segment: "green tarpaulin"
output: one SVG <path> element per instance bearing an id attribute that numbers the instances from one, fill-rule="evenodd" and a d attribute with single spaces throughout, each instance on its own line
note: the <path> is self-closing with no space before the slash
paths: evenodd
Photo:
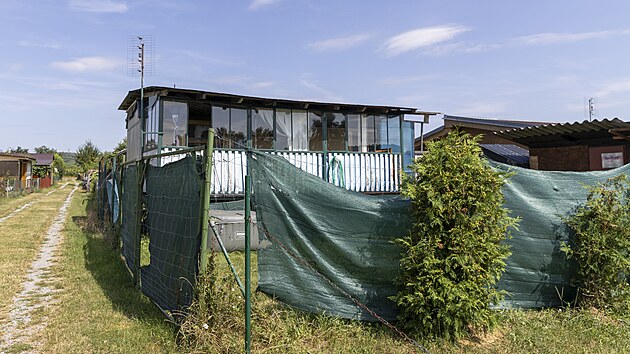
<path id="1" fill-rule="evenodd" d="M 280 157 L 255 152 L 250 162 L 260 238 L 265 238 L 265 233 L 272 246 L 258 251 L 259 279 L 260 290 L 276 297 L 282 302 L 307 311 L 325 313 L 352 319 L 375 320 L 372 316 L 335 287 L 340 288 L 386 319 L 393 320 L 397 314 L 395 304 L 387 298 L 397 293 L 393 281 L 399 270 L 400 249 L 390 241 L 407 233 L 411 225 L 409 202 L 399 198 L 383 196 L 369 196 L 345 190 L 299 170 Z M 560 293 L 566 301 L 571 301 L 576 290 L 569 286 L 574 267 L 564 256 L 559 248 L 561 242 L 568 239 L 568 233 L 561 221 L 561 217 L 586 200 L 587 191 L 583 186 L 597 183 L 628 170 L 628 166 L 605 172 L 574 173 L 537 171 L 492 163 L 496 169 L 516 171 L 505 188 L 506 207 L 522 219 L 517 230 L 512 230 L 513 238 L 508 241 L 512 248 L 506 271 L 498 286 L 510 293 L 499 307 L 536 308 L 560 305 Z"/>

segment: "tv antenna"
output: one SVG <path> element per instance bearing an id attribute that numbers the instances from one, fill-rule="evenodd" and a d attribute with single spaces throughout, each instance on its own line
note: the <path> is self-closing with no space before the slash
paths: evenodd
<path id="1" fill-rule="evenodd" d="M 591 120 L 598 115 L 598 103 L 596 98 L 594 97 L 590 97 L 587 102 L 586 97 L 585 100 L 585 115 L 589 115 L 588 116 L 589 121 L 593 121 Z"/>
<path id="2" fill-rule="evenodd" d="M 128 76 L 140 76 L 139 118 L 143 121 L 144 115 L 144 109 L 143 105 L 144 101 L 144 77 L 155 73 L 155 39 L 153 35 L 140 35 L 142 36 L 131 37 L 128 42 Z M 141 145 L 144 145 L 144 122 L 143 124 Z"/>

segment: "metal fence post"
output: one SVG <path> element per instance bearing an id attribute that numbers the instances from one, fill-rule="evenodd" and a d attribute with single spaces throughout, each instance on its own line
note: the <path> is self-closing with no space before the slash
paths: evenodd
<path id="1" fill-rule="evenodd" d="M 134 277 L 133 282 L 136 287 L 141 286 L 140 271 L 140 266 L 142 230 L 142 213 L 143 187 L 145 167 L 145 160 L 140 160 L 137 164 L 138 177 L 137 188 L 136 223 L 134 226 L 135 244 L 133 268 L 133 273 Z"/>
<path id="2" fill-rule="evenodd" d="M 203 274 L 207 270 L 208 262 L 208 235 L 209 211 L 211 188 L 213 161 L 214 128 L 210 128 L 208 131 L 208 136 L 207 145 L 205 151 L 205 179 L 202 192 L 203 192 L 202 204 L 201 233 L 200 262 L 200 274 Z"/>
<path id="3" fill-rule="evenodd" d="M 251 257 L 250 253 L 251 233 L 251 226 L 250 222 L 251 210 L 250 202 L 251 198 L 251 181 L 249 174 L 245 176 L 245 353 L 251 353 Z M 248 159 L 251 155 L 251 151 L 247 153 Z M 248 160 L 248 167 L 250 164 Z"/>

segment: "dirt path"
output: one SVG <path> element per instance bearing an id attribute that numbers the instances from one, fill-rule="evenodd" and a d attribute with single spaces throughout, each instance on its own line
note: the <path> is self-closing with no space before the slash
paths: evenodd
<path id="1" fill-rule="evenodd" d="M 2 345 L 0 345 L 0 353 L 13 352 L 18 348 L 21 353 L 37 353 L 37 345 L 33 339 L 36 333 L 46 326 L 46 322 L 33 323 L 31 318 L 34 311 L 55 302 L 54 295 L 57 290 L 50 285 L 50 269 L 56 257 L 56 253 L 62 238 L 62 231 L 72 196 L 79 187 L 75 185 L 59 210 L 47 234 L 36 259 L 32 264 L 25 280 L 22 285 L 23 289 L 13 300 L 13 304 L 7 323 L 3 325 L 4 335 Z M 23 210 L 24 206 L 17 210 Z"/>
<path id="2" fill-rule="evenodd" d="M 10 218 L 14 216 L 20 212 L 35 204 L 38 200 L 34 200 L 30 202 L 23 205 L 4 217 L 0 217 L 0 223 L 1 223 Z M 46 193 L 45 196 L 47 196 L 55 192 L 56 190 L 61 189 L 66 187 L 69 183 L 65 183 L 60 187 Z"/>

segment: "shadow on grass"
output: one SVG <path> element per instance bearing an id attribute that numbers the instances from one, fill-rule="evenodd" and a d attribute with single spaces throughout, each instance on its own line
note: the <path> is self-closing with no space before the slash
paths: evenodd
<path id="1" fill-rule="evenodd" d="M 89 271 L 111 303 L 113 308 L 128 317 L 151 322 L 166 322 L 165 318 L 159 309 L 137 289 L 133 285 L 131 277 L 118 252 L 112 248 L 111 243 L 102 238 L 99 234 L 89 232 L 88 218 L 84 216 L 74 216 L 72 221 L 84 230 L 87 240 L 83 248 L 85 267 Z M 177 329 L 173 326 L 173 332 Z"/>

